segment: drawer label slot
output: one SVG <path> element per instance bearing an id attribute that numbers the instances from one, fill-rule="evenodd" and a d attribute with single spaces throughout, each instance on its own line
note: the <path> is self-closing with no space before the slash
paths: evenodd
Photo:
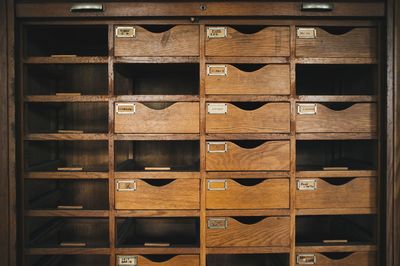
<path id="1" fill-rule="evenodd" d="M 120 115 L 126 115 L 135 114 L 136 112 L 136 107 L 135 103 L 116 103 L 116 113 Z"/>
<path id="2" fill-rule="evenodd" d="M 118 255 L 117 258 L 117 265 L 120 266 L 137 266 L 138 261 L 137 256 L 122 255 Z"/>
<path id="3" fill-rule="evenodd" d="M 315 104 L 310 104 L 306 103 L 308 104 L 298 104 L 297 107 L 297 114 L 302 115 L 313 115 L 317 114 L 317 105 Z"/>
<path id="4" fill-rule="evenodd" d="M 115 34 L 117 38 L 132 38 L 136 37 L 136 31 L 135 27 L 125 26 L 118 26 L 117 28 L 116 26 Z"/>
<path id="5" fill-rule="evenodd" d="M 119 180 L 117 181 L 116 182 L 116 190 L 119 192 L 123 192 L 136 191 L 137 189 L 137 185 L 135 180 Z"/>
<path id="6" fill-rule="evenodd" d="M 227 36 L 227 27 L 208 27 L 207 30 L 207 36 L 209 39 L 222 38 L 226 38 Z"/>
<path id="7" fill-rule="evenodd" d="M 297 31 L 297 38 L 300 39 L 316 39 L 317 35 L 316 29 L 314 28 L 298 28 Z"/>
<path id="8" fill-rule="evenodd" d="M 297 190 L 304 191 L 313 191 L 317 190 L 317 180 L 315 179 L 302 179 L 297 181 Z"/>
<path id="9" fill-rule="evenodd" d="M 228 222 L 226 218 L 208 218 L 207 222 L 208 228 L 209 229 L 226 229 L 228 226 Z"/>
<path id="10" fill-rule="evenodd" d="M 207 75 L 210 76 L 227 76 L 227 66 L 225 65 L 207 65 Z"/>
<path id="11" fill-rule="evenodd" d="M 207 142 L 207 152 L 212 153 L 224 153 L 228 151 L 228 149 L 227 142 Z"/>
<path id="12" fill-rule="evenodd" d="M 296 263 L 300 265 L 315 265 L 317 261 L 316 258 L 315 254 L 300 254 L 296 256 Z"/>
<path id="13" fill-rule="evenodd" d="M 208 190 L 213 191 L 223 191 L 227 190 L 227 181 L 224 179 L 215 179 L 211 180 L 208 180 Z"/>
<path id="14" fill-rule="evenodd" d="M 228 107 L 226 103 L 208 103 L 207 106 L 207 110 L 208 114 L 226 114 L 228 110 Z"/>

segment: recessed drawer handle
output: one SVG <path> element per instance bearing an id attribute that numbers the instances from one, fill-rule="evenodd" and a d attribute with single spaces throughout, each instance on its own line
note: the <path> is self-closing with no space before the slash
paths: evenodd
<path id="1" fill-rule="evenodd" d="M 301 11 L 332 11 L 334 6 L 333 5 L 332 3 L 302 3 L 301 7 Z"/>
<path id="2" fill-rule="evenodd" d="M 103 12 L 104 10 L 103 6 L 104 5 L 100 4 L 83 3 L 79 4 L 75 4 L 71 6 L 70 11 L 71 12 Z"/>

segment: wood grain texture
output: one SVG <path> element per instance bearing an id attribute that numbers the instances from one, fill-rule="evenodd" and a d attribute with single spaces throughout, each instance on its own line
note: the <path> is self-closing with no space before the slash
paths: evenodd
<path id="1" fill-rule="evenodd" d="M 216 152 L 214 153 L 206 152 L 206 171 L 259 171 L 266 170 L 264 171 L 275 170 L 289 170 L 290 158 L 290 152 L 289 141 L 268 141 L 257 147 L 249 149 L 240 147 L 232 142 L 227 142 L 227 152 Z"/>
<path id="2" fill-rule="evenodd" d="M 206 75 L 205 80 L 205 84 L 206 94 L 211 95 L 213 94 L 218 95 L 224 94 L 233 95 L 286 95 L 290 94 L 289 73 L 289 65 L 285 64 L 268 64 L 257 70 L 250 72 L 241 70 L 233 65 L 226 64 L 227 74 L 226 76 L 220 76 Z M 207 66 L 212 66 L 212 64 L 208 64 Z M 217 64 L 220 65 L 226 65 L 224 64 Z"/>
<path id="3" fill-rule="evenodd" d="M 135 102 L 136 112 L 133 114 L 121 114 L 115 113 L 115 132 L 118 133 L 199 133 L 199 104 L 194 102 L 181 102 L 172 104 L 164 109 L 158 110 L 152 109 L 141 103 Z"/>
<path id="4" fill-rule="evenodd" d="M 314 253 L 316 257 L 316 263 L 313 265 L 322 266 L 358 266 L 362 265 L 363 266 L 377 266 L 376 259 L 376 252 L 366 252 L 360 251 L 358 252 L 353 252 L 349 254 L 343 254 L 344 258 L 330 258 L 328 253 L 323 254 L 321 253 Z M 302 253 L 298 253 L 299 256 Z M 303 265 L 301 264 L 295 264 L 298 265 Z"/>
<path id="5" fill-rule="evenodd" d="M 209 133 L 289 133 L 290 129 L 290 103 L 268 103 L 254 110 L 244 110 L 230 103 L 226 103 L 227 107 L 227 114 L 211 114 L 207 111 L 206 118 L 206 132 Z"/>
<path id="6" fill-rule="evenodd" d="M 206 236 L 206 241 L 207 247 L 260 247 L 264 246 L 275 247 L 279 246 L 284 247 L 289 246 L 289 234 L 290 224 L 289 217 L 267 217 L 260 221 L 254 224 L 244 224 L 231 217 L 227 218 L 227 229 L 207 229 Z"/>
<path id="7" fill-rule="evenodd" d="M 348 57 L 359 58 L 377 58 L 377 45 L 378 41 L 376 28 L 355 28 L 348 32 L 337 35 L 330 33 L 320 27 L 315 27 L 317 37 L 314 39 L 296 39 L 296 56 L 299 57 L 336 58 L 344 58 Z"/>
<path id="8" fill-rule="evenodd" d="M 281 27 L 274 26 L 270 27 L 267 27 L 253 34 L 245 34 L 238 31 L 231 27 L 227 27 L 227 38 L 214 38 L 216 39 L 206 38 L 205 43 L 205 52 L 206 56 L 290 56 L 289 45 L 289 27 Z"/>
<path id="9" fill-rule="evenodd" d="M 232 179 L 225 179 L 226 183 L 226 190 L 212 190 L 208 189 L 206 192 L 206 209 L 254 209 L 285 208 L 289 208 L 289 179 L 267 179 L 258 184 L 251 186 L 244 186 Z"/>
<path id="10" fill-rule="evenodd" d="M 136 185 L 136 191 L 115 191 L 115 209 L 130 209 L 134 210 L 149 209 L 199 209 L 200 205 L 200 183 L 198 179 L 174 179 L 172 182 L 162 186 L 154 186 L 140 179 L 135 179 Z"/>
<path id="11" fill-rule="evenodd" d="M 317 190 L 296 190 L 296 208 L 300 209 L 305 208 L 309 209 L 324 208 L 328 209 L 335 208 L 377 208 L 377 184 L 375 178 L 362 178 L 358 177 L 353 179 L 346 183 L 341 185 L 333 185 L 321 178 L 315 178 L 317 185 Z"/>
<path id="12" fill-rule="evenodd" d="M 136 36 L 132 38 L 121 38 L 115 37 L 114 42 L 114 55 L 117 56 L 199 56 L 199 27 L 196 25 L 178 25 L 164 32 L 158 33 L 151 32 L 140 26 L 133 26 L 136 30 Z"/>
<path id="13" fill-rule="evenodd" d="M 316 104 L 317 108 L 317 111 L 315 115 L 299 114 L 296 115 L 296 132 L 303 133 L 329 133 L 333 132 L 344 133 L 350 132 L 348 133 L 377 132 L 377 107 L 375 103 L 357 103 L 344 110 L 333 110 L 321 104 Z"/>
<path id="14" fill-rule="evenodd" d="M 197 255 L 178 255 L 164 261 L 159 261 L 157 260 L 153 261 L 150 259 L 143 256 L 138 256 L 138 265 L 143 266 L 189 266 L 187 265 L 194 266 L 199 266 L 199 256 Z"/>

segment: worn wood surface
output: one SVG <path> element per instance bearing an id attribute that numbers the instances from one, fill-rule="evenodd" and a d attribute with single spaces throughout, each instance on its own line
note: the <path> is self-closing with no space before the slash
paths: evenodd
<path id="1" fill-rule="evenodd" d="M 159 261 L 159 260 L 152 261 L 151 258 L 147 258 L 143 256 L 138 256 L 138 265 L 145 266 L 184 266 L 191 265 L 196 266 L 200 265 L 199 262 L 199 257 L 196 255 L 179 255 L 173 257 L 169 259 Z"/>
<path id="2" fill-rule="evenodd" d="M 355 266 L 359 265 L 368 266 L 373 266 L 377 265 L 376 262 L 376 252 L 365 252 L 361 251 L 359 252 L 355 252 L 348 254 L 342 254 L 343 258 L 330 258 L 329 253 L 310 253 L 315 255 L 316 259 L 316 263 L 313 265 L 326 266 Z M 301 265 L 300 263 L 295 265 Z M 303 253 L 299 253 L 299 255 Z"/>

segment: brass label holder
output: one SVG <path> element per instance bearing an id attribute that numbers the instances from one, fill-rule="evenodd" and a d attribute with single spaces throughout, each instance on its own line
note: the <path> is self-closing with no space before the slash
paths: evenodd
<path id="1" fill-rule="evenodd" d="M 228 149 L 227 142 L 221 142 L 217 141 L 215 142 L 207 142 L 207 152 L 210 153 L 224 153 L 228 151 Z M 214 149 L 211 147 L 224 147 L 221 149 Z"/>
<path id="2" fill-rule="evenodd" d="M 316 39 L 317 37 L 317 32 L 315 28 L 298 28 L 297 31 L 297 38 L 300 39 Z"/>
<path id="3" fill-rule="evenodd" d="M 317 261 L 315 254 L 298 254 L 296 257 L 296 264 L 301 265 L 314 265 L 318 262 Z"/>
<path id="4" fill-rule="evenodd" d="M 208 229 L 227 229 L 228 225 L 228 222 L 226 218 L 209 218 L 208 217 L 207 222 Z"/>
<path id="5" fill-rule="evenodd" d="M 136 37 L 136 28 L 131 26 L 117 26 L 115 30 L 115 36 L 118 38 L 132 38 Z"/>
<path id="6" fill-rule="evenodd" d="M 227 114 L 228 110 L 228 105 L 225 103 L 208 103 L 207 106 L 207 113 L 210 114 Z"/>
<path id="7" fill-rule="evenodd" d="M 116 183 L 116 190 L 119 192 L 127 192 L 136 191 L 137 189 L 137 184 L 135 180 L 117 180 Z"/>
<path id="8" fill-rule="evenodd" d="M 210 76 L 227 76 L 228 74 L 227 70 L 227 66 L 225 65 L 207 65 L 207 75 Z"/>
<path id="9" fill-rule="evenodd" d="M 136 112 L 136 104 L 134 103 L 116 103 L 116 113 L 120 115 L 126 115 L 135 114 Z"/>
<path id="10" fill-rule="evenodd" d="M 302 179 L 297 181 L 297 190 L 302 191 L 313 191 L 317 190 L 317 180 L 315 179 Z"/>
<path id="11" fill-rule="evenodd" d="M 207 27 L 207 36 L 209 39 L 226 38 L 227 36 L 227 27 Z"/>
<path id="12" fill-rule="evenodd" d="M 209 191 L 223 191 L 227 190 L 228 187 L 227 180 L 223 179 L 212 179 L 207 181 L 207 187 Z"/>
<path id="13" fill-rule="evenodd" d="M 305 103 L 301 104 L 297 104 L 297 114 L 302 115 L 316 115 L 317 113 L 317 104 L 311 103 Z"/>
<path id="14" fill-rule="evenodd" d="M 138 257 L 137 256 L 125 255 L 117 255 L 117 265 L 120 266 L 137 266 L 138 261 Z"/>

